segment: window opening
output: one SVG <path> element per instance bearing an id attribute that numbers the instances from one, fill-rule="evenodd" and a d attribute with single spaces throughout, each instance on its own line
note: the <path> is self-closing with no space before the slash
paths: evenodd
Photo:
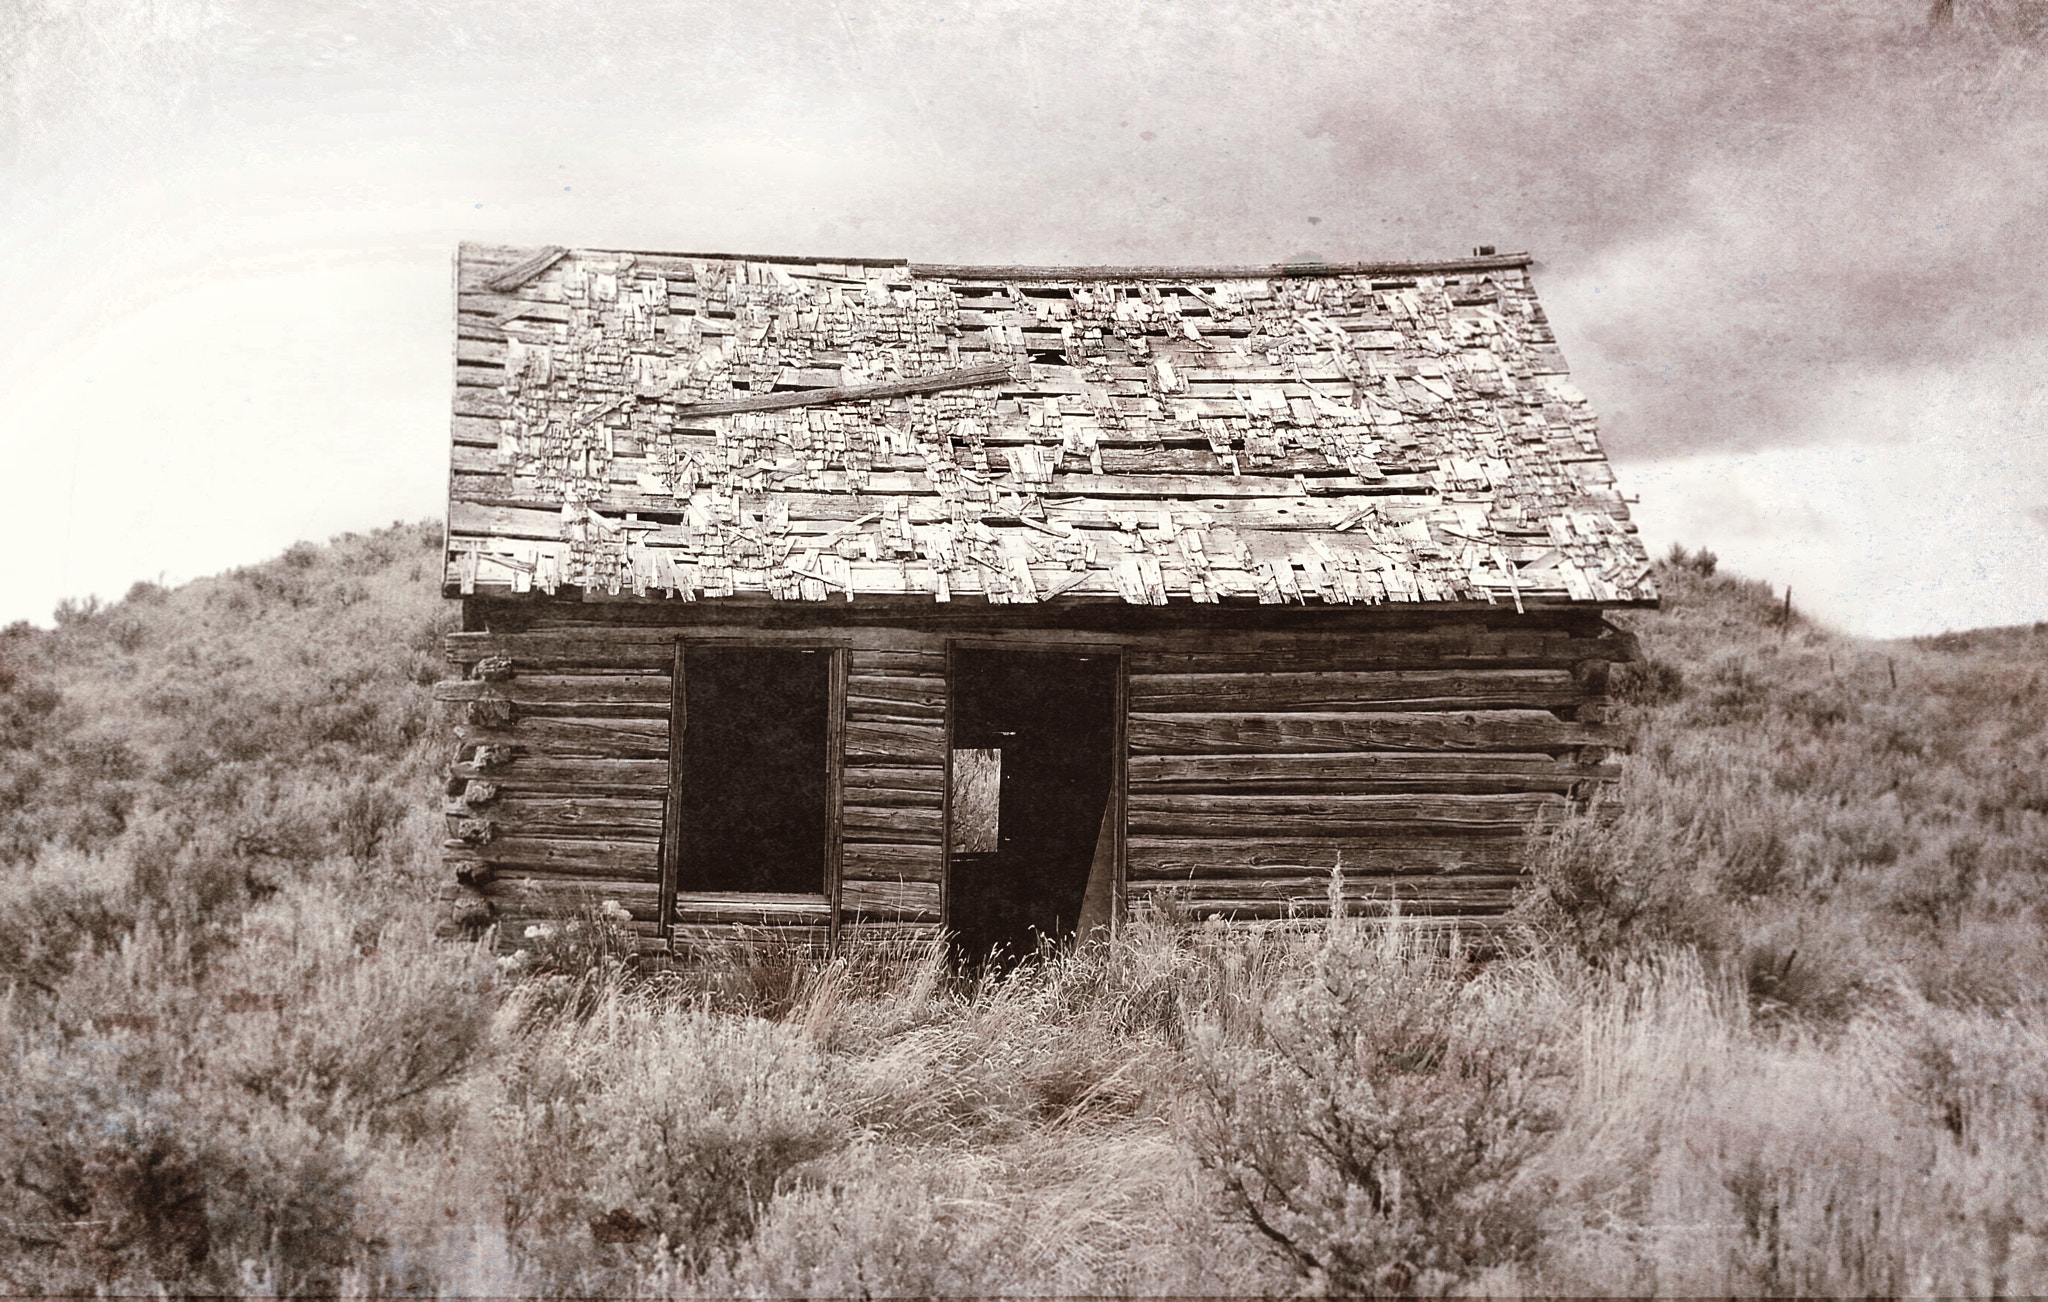
<path id="1" fill-rule="evenodd" d="M 677 783 L 681 817 L 678 863 L 678 889 L 693 892 L 824 893 L 830 830 L 828 728 L 831 688 L 831 651 L 818 649 L 688 646 L 683 655 L 683 735 Z"/>

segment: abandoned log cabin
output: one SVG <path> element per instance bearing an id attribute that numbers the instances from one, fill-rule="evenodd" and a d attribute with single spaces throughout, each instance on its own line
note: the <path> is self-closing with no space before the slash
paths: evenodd
<path id="1" fill-rule="evenodd" d="M 1653 603 L 1648 561 L 1518 254 L 1429 263 L 1255 267 L 1009 267 L 464 245 L 456 261 L 458 340 L 445 584 L 464 612 L 447 652 L 467 673 L 441 690 L 465 712 L 449 789 L 452 919 L 520 942 L 524 926 L 616 900 L 650 959 L 766 933 L 829 945 L 850 929 L 953 935 L 966 951 L 1019 950 L 1164 905 L 1234 920 L 1324 912 L 1334 865 L 1355 908 L 1475 922 L 1500 915 L 1528 862 L 1532 830 L 1612 780 L 1606 670 L 1628 652 L 1603 611 Z"/>

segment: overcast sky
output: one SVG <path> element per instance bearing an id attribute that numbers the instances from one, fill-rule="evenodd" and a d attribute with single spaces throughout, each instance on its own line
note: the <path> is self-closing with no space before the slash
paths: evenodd
<path id="1" fill-rule="evenodd" d="M 180 580 L 268 558 L 291 543 L 442 512 L 452 344 L 451 258 L 457 241 L 918 258 L 952 262 L 1221 262 L 1459 256 L 1480 243 L 1535 253 L 1538 286 L 1651 547 L 1703 545 L 1841 628 L 1887 636 L 2048 618 L 2048 66 L 2048 0 L 1956 0 L 1953 21 L 1930 28 L 1927 0 L 1583 0 L 1510 6 L 1476 0 L 709 3 L 626 0 L 4 0 L 0 34 L 0 620 L 46 620 L 61 597 L 120 597 L 137 578 Z"/>

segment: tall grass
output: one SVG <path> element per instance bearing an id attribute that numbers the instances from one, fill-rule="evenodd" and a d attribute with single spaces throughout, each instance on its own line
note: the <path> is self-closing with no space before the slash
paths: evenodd
<path id="1" fill-rule="evenodd" d="M 1133 920 L 1114 943 L 1045 952 L 1002 973 L 956 971 L 943 948 L 850 935 L 835 957 L 765 943 L 682 973 L 639 977 L 606 909 L 518 938 L 522 956 L 433 940 L 435 719 L 424 703 L 443 617 L 423 530 L 399 529 L 293 553 L 235 576 L 70 608 L 58 630 L 0 635 L 0 1286 L 16 1292 L 809 1296 L 1374 1293 L 1745 1294 L 2048 1293 L 2048 992 L 2040 885 L 2048 869 L 2047 646 L 2039 630 L 1998 630 L 1910 644 L 1859 643 L 1811 626 L 1769 589 L 1684 554 L 1664 567 L 1667 611 L 1629 617 L 1649 657 L 1623 683 L 1638 744 L 1623 766 L 1619 814 L 1563 828 L 1532 882 L 1517 942 L 1473 955 L 1397 921 L 1236 928 L 1157 916 Z"/>

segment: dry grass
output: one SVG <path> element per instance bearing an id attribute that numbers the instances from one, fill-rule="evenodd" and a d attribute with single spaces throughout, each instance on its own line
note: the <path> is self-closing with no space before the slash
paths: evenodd
<path id="1" fill-rule="evenodd" d="M 422 887 L 434 864 L 426 655 L 441 615 L 410 530 L 314 548 L 230 578 L 71 615 L 55 634 L 0 637 L 0 1032 L 0 1284 L 15 1292 L 704 1295 L 1273 1294 L 1304 1291 L 1617 1294 L 2048 1294 L 2048 894 L 2048 636 L 2022 629 L 1881 646 L 1811 628 L 1762 585 L 1667 565 L 1668 612 L 1632 617 L 1652 660 L 1629 684 L 1641 744 L 1625 764 L 1621 817 L 1566 828 L 1531 894 L 1521 955 L 1477 963 L 1400 929 L 1242 930 L 1144 918 L 1118 940 L 969 979 L 937 947 L 862 940 L 831 960 L 772 945 L 660 983 L 630 976 L 602 913 L 527 940 L 524 961 L 430 940 Z M 312 626 L 360 632 L 315 648 Z"/>

